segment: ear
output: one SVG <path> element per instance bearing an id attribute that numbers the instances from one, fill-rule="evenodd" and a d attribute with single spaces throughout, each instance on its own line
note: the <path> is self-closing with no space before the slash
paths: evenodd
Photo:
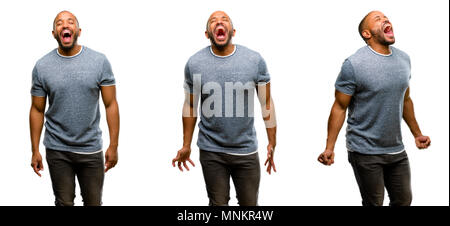
<path id="1" fill-rule="evenodd" d="M 235 35 L 236 31 L 237 30 L 233 29 L 232 37 L 236 36 Z"/>
<path id="2" fill-rule="evenodd" d="M 362 32 L 362 36 L 366 39 L 370 39 L 372 36 L 369 30 L 365 29 L 367 30 L 363 30 Z"/>
<path id="3" fill-rule="evenodd" d="M 56 33 L 53 29 L 52 31 L 52 35 L 56 40 L 57 36 L 56 38 Z"/>
<path id="4" fill-rule="evenodd" d="M 81 30 L 81 28 L 77 29 L 79 30 L 78 33 L 78 37 L 82 36 L 81 35 L 82 28 Z"/>
<path id="5" fill-rule="evenodd" d="M 207 39 L 211 39 L 210 38 L 207 31 L 205 31 L 205 36 Z"/>

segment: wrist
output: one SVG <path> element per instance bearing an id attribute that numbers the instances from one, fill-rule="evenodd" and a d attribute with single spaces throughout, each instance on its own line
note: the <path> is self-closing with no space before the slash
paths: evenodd
<path id="1" fill-rule="evenodd" d="M 32 150 L 32 154 L 35 154 L 40 152 L 38 147 L 33 147 Z"/>
<path id="2" fill-rule="evenodd" d="M 424 135 L 420 132 L 417 133 L 413 133 L 414 138 L 420 137 Z"/>
<path id="3" fill-rule="evenodd" d="M 118 144 L 110 144 L 108 148 L 108 149 L 117 150 L 118 148 Z"/>
<path id="4" fill-rule="evenodd" d="M 183 142 L 183 148 L 190 148 L 191 146 L 191 142 Z"/>
<path id="5" fill-rule="evenodd" d="M 326 150 L 333 152 L 334 152 L 334 146 L 329 146 L 327 145 L 325 149 Z"/>

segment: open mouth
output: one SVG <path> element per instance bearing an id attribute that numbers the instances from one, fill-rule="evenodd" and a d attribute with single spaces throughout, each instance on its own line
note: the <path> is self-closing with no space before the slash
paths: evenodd
<path id="1" fill-rule="evenodd" d="M 221 41 L 227 40 L 226 39 L 226 30 L 223 26 L 219 25 L 220 26 L 216 27 L 215 32 L 216 40 Z"/>
<path id="2" fill-rule="evenodd" d="M 393 30 L 391 25 L 390 24 L 386 24 L 384 27 L 384 30 L 383 30 L 385 34 L 390 35 L 388 36 L 393 36 Z"/>
<path id="3" fill-rule="evenodd" d="M 66 29 L 64 29 L 61 33 L 61 37 L 63 38 L 61 38 L 63 43 L 70 43 L 72 40 L 72 32 L 70 30 Z"/>

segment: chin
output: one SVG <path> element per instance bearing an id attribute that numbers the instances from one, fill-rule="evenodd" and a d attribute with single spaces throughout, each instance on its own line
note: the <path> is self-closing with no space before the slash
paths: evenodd
<path id="1" fill-rule="evenodd" d="M 67 45 L 62 44 L 60 47 L 64 50 L 68 50 L 72 49 L 75 45 L 72 43 Z"/>
<path id="2" fill-rule="evenodd" d="M 231 42 L 228 40 L 224 40 L 226 41 L 219 42 L 215 41 L 215 43 L 216 47 L 222 48 L 220 47 L 225 47 Z"/>

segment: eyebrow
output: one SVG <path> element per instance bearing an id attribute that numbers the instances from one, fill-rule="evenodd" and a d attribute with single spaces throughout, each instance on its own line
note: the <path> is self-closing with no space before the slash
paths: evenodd
<path id="1" fill-rule="evenodd" d="M 220 18 L 225 19 L 229 20 L 230 19 L 226 16 L 223 16 Z M 214 19 L 218 19 L 218 17 L 214 16 L 215 17 L 211 17 L 210 20 L 210 21 Z"/>
<path id="2" fill-rule="evenodd" d="M 381 18 L 388 18 L 388 17 L 384 15 L 383 17 L 379 15 L 377 15 L 373 17 L 374 19 Z"/>
<path id="3" fill-rule="evenodd" d="M 55 21 L 55 25 L 56 24 L 64 19 L 59 19 Z M 75 22 L 76 21 L 72 18 L 69 18 L 66 20 L 71 21 Z"/>

